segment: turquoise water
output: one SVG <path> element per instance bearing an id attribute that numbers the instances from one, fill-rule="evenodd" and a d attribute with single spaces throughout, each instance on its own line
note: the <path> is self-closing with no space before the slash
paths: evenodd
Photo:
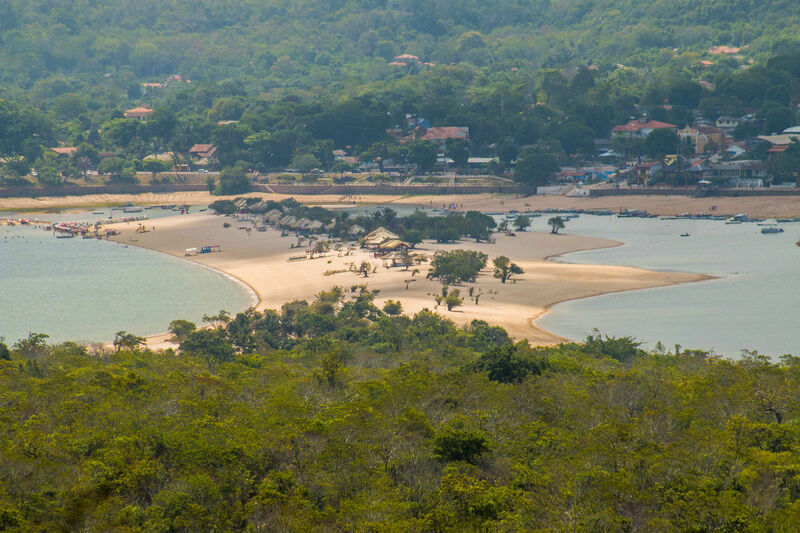
<path id="1" fill-rule="evenodd" d="M 51 233 L 30 228 L 0 226 L 0 334 L 8 344 L 26 336 L 30 332 L 48 333 L 51 342 L 70 340 L 84 342 L 106 342 L 112 340 L 117 331 L 123 330 L 143 336 L 165 332 L 171 320 L 182 318 L 200 323 L 203 314 L 214 314 L 221 309 L 237 312 L 255 303 L 254 295 L 248 288 L 221 273 L 166 255 L 142 249 L 94 239 L 56 239 Z M 59 219 L 78 220 L 82 217 L 74 216 Z"/>
<path id="2" fill-rule="evenodd" d="M 658 341 L 671 348 L 676 343 L 688 348 L 713 350 L 718 354 L 735 357 L 743 348 L 774 356 L 789 353 L 800 354 L 799 318 L 796 311 L 800 294 L 800 248 L 794 244 L 800 237 L 800 223 L 781 224 L 785 233 L 764 235 L 757 224 L 727 225 L 720 221 L 690 220 L 632 219 L 583 215 L 568 222 L 565 232 L 619 240 L 627 243 L 621 247 L 568 254 L 557 260 L 573 263 L 635 266 L 654 270 L 695 272 L 715 276 L 720 279 L 675 286 L 613 294 L 559 304 L 538 322 L 539 327 L 568 338 L 581 340 L 595 328 L 608 335 L 633 335 L 651 347 Z M 546 218 L 535 219 L 533 230 L 546 230 Z M 689 237 L 680 237 L 685 232 L 691 233 Z"/>

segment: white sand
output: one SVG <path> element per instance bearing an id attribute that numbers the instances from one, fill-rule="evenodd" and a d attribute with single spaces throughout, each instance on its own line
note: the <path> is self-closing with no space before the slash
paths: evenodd
<path id="1" fill-rule="evenodd" d="M 304 255 L 304 250 L 290 249 L 297 237 L 283 237 L 274 230 L 247 233 L 236 228 L 243 224 L 234 219 L 200 213 L 147 221 L 147 227 L 156 229 L 142 235 L 134 233 L 137 223 L 117 225 L 122 233 L 113 240 L 183 257 L 185 249 L 214 244 L 221 245 L 221 252 L 192 256 L 187 259 L 230 274 L 250 286 L 260 298 L 258 309 L 279 309 L 283 303 L 297 299 L 313 299 L 315 294 L 338 285 L 345 288 L 364 283 L 371 289 L 380 291 L 376 301 L 379 306 L 387 299 L 401 300 L 405 313 L 413 314 L 424 308 L 434 309 L 433 294 L 441 291 L 441 283 L 424 279 L 429 265 L 418 266 L 420 273 L 415 276 L 401 267 L 386 268 L 382 260 L 363 250 L 357 250 L 347 257 L 332 250 L 322 258 L 289 262 L 288 257 Z M 484 293 L 477 305 L 465 298 L 465 304 L 450 312 L 441 306 L 435 311 L 461 325 L 476 319 L 504 327 L 512 336 L 529 339 L 533 344 L 550 344 L 565 340 L 535 327 L 534 321 L 558 302 L 613 292 L 646 288 L 707 279 L 697 274 L 655 272 L 629 267 L 563 264 L 545 259 L 573 251 L 616 246 L 619 242 L 580 236 L 525 232 L 518 232 L 516 238 L 497 234 L 495 243 L 476 243 L 469 239 L 453 245 L 420 244 L 417 251 L 432 255 L 435 250 L 465 248 L 483 251 L 491 258 L 505 254 L 525 270 L 514 283 L 501 284 L 488 267 L 475 283 L 460 288 L 463 297 L 470 286 Z M 350 263 L 368 260 L 378 266 L 378 271 L 367 278 L 348 272 L 325 276 L 323 272 L 347 269 Z M 151 338 L 153 346 L 164 347 L 167 336 Z M 231 222 L 231 228 L 223 228 L 223 222 Z"/>

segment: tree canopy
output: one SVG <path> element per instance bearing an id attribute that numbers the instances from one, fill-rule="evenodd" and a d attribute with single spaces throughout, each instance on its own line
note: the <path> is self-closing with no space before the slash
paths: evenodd
<path id="1" fill-rule="evenodd" d="M 536 348 L 512 340 L 503 330 L 479 321 L 461 327 L 425 309 L 413 316 L 383 313 L 374 303 L 374 291 L 332 288 L 311 301 L 288 302 L 280 310 L 246 311 L 210 329 L 198 330 L 180 321 L 182 354 L 121 348 L 98 357 L 77 343 L 48 344 L 46 335 L 33 333 L 7 350 L 0 342 L 0 394 L 4 424 L 0 445 L 0 522 L 6 531 L 154 531 L 205 530 L 248 531 L 279 528 L 292 531 L 377 529 L 459 531 L 490 530 L 697 530 L 761 531 L 798 529 L 796 475 L 800 437 L 796 428 L 800 410 L 795 392 L 800 385 L 797 356 L 774 361 L 751 351 L 734 361 L 691 350 L 647 352 L 635 339 L 590 334 L 585 343 Z"/>

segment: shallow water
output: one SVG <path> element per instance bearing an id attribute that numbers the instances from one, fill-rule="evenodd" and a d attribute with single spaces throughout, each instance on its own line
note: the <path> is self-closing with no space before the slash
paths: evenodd
<path id="1" fill-rule="evenodd" d="M 165 332 L 171 320 L 182 318 L 199 322 L 204 314 L 214 314 L 221 309 L 237 312 L 255 303 L 255 297 L 249 289 L 223 274 L 189 262 L 160 253 L 94 239 L 57 239 L 49 232 L 32 228 L 0 226 L 0 334 L 8 344 L 34 331 L 49 334 L 51 343 L 69 340 L 85 342 L 106 342 L 112 340 L 116 332 L 122 330 L 144 336 Z M 76 216 L 60 219 L 79 220 Z"/>
<path id="2" fill-rule="evenodd" d="M 583 215 L 568 222 L 565 232 L 619 240 L 627 243 L 621 247 L 568 254 L 558 259 L 566 262 L 633 266 L 656 270 L 694 272 L 715 276 L 719 279 L 675 286 L 606 295 L 559 304 L 537 323 L 544 329 L 568 338 L 582 339 L 595 328 L 608 335 L 633 335 L 651 348 L 658 340 L 671 349 L 676 343 L 685 347 L 712 350 L 719 354 L 736 357 L 743 348 L 774 356 L 789 353 L 800 354 L 800 335 L 798 331 L 797 301 L 800 294 L 800 248 L 794 244 L 800 237 L 800 223 L 781 224 L 785 233 L 764 235 L 760 233 L 761 227 L 753 223 L 728 225 L 720 221 L 694 220 L 629 219 Z M 533 229 L 545 231 L 546 219 L 535 219 Z M 690 233 L 690 237 L 681 237 L 681 233 Z"/>

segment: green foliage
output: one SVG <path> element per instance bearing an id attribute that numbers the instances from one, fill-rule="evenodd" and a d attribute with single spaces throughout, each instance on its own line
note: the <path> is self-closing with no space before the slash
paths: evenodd
<path id="1" fill-rule="evenodd" d="M 226 199 L 227 200 L 217 200 L 209 204 L 209 208 L 215 211 L 216 213 L 225 215 L 230 214 L 236 213 L 238 210 L 234 204 L 234 202 Z"/>
<path id="2" fill-rule="evenodd" d="M 391 300 L 387 300 L 384 304 L 383 308 L 383 312 L 391 316 L 396 316 L 402 313 L 402 305 L 399 301 Z"/>
<path id="3" fill-rule="evenodd" d="M 509 258 L 505 256 L 497 256 L 493 261 L 494 269 L 493 273 L 494 277 L 500 279 L 503 284 L 514 274 L 522 274 L 523 270 L 517 265 L 511 262 Z"/>
<path id="4" fill-rule="evenodd" d="M 443 298 L 443 302 L 449 312 L 456 307 L 460 306 L 463 302 L 463 298 L 461 298 L 459 289 L 452 289 L 447 291 Z"/>
<path id="5" fill-rule="evenodd" d="M 131 334 L 125 331 L 120 331 L 115 334 L 115 337 L 113 343 L 114 347 L 117 352 L 121 349 L 135 350 L 146 343 L 146 338 Z"/>
<path id="6" fill-rule="evenodd" d="M 431 269 L 429 276 L 438 280 L 447 285 L 468 282 L 474 282 L 480 272 L 486 265 L 488 258 L 486 254 L 476 251 L 459 249 L 450 251 L 440 250 L 436 251 L 431 262 Z"/>
<path id="7" fill-rule="evenodd" d="M 559 230 L 565 228 L 565 221 L 561 216 L 556 216 L 548 219 L 547 223 L 551 226 L 551 234 L 557 234 Z"/>
<path id="8" fill-rule="evenodd" d="M 197 329 L 196 325 L 189 321 L 180 319 L 171 321 L 168 330 L 180 342 L 184 341 L 192 333 Z"/>
<path id="9" fill-rule="evenodd" d="M 458 418 L 453 420 L 441 429 L 434 438 L 434 454 L 443 461 L 461 461 L 472 463 L 480 456 L 489 450 L 487 439 L 482 432 L 472 427 L 470 423 L 462 418 Z"/>
<path id="10" fill-rule="evenodd" d="M 545 185 L 547 179 L 559 170 L 557 160 L 553 154 L 532 149 L 527 149 L 520 154 L 516 164 L 514 175 L 515 180 L 522 183 L 533 186 Z"/>
<path id="11" fill-rule="evenodd" d="M 10 360 L 10 351 L 7 345 L 0 340 L 0 360 Z"/>
<path id="12" fill-rule="evenodd" d="M 462 329 L 430 311 L 390 317 L 374 307 L 372 291 L 358 286 L 321 291 L 313 302 L 287 302 L 280 311 L 245 311 L 220 322 L 219 328 L 190 331 L 180 353 L 126 349 L 97 358 L 73 342 L 49 347 L 43 335 L 32 334 L 12 347 L 10 360 L 0 359 L 3 435 L 0 441 L 0 527 L 12 530 L 203 530 L 250 531 L 277 527 L 288 530 L 365 530 L 390 525 L 400 530 L 491 530 L 604 529 L 689 530 L 701 524 L 711 530 L 798 529 L 798 407 L 794 392 L 800 384 L 796 357 L 784 357 L 779 364 L 753 352 L 734 362 L 691 351 L 647 354 L 630 338 L 617 339 L 593 334 L 586 343 L 532 348 L 525 342 L 513 343 L 504 330 L 476 320 Z"/>
<path id="13" fill-rule="evenodd" d="M 539 375 L 547 366 L 546 360 L 540 358 L 536 358 L 527 346 L 521 344 L 515 345 L 505 344 L 491 349 L 481 355 L 479 359 L 469 367 L 476 371 L 487 371 L 489 380 L 506 383 L 520 382 L 530 374 Z"/>
<path id="14" fill-rule="evenodd" d="M 234 195 L 248 192 L 251 187 L 251 182 L 243 168 L 237 166 L 223 169 L 220 173 L 215 187 L 213 193 L 215 195 Z"/>
<path id="15" fill-rule="evenodd" d="M 515 218 L 513 223 L 514 227 L 517 231 L 524 231 L 531 226 L 531 221 L 529 217 L 524 215 L 520 215 Z"/>
<path id="16" fill-rule="evenodd" d="M 585 350 L 589 353 L 610 357 L 620 362 L 628 362 L 635 358 L 646 354 L 640 347 L 642 343 L 635 341 L 633 337 L 603 337 L 597 330 L 592 334 L 588 335 L 585 341 Z"/>

